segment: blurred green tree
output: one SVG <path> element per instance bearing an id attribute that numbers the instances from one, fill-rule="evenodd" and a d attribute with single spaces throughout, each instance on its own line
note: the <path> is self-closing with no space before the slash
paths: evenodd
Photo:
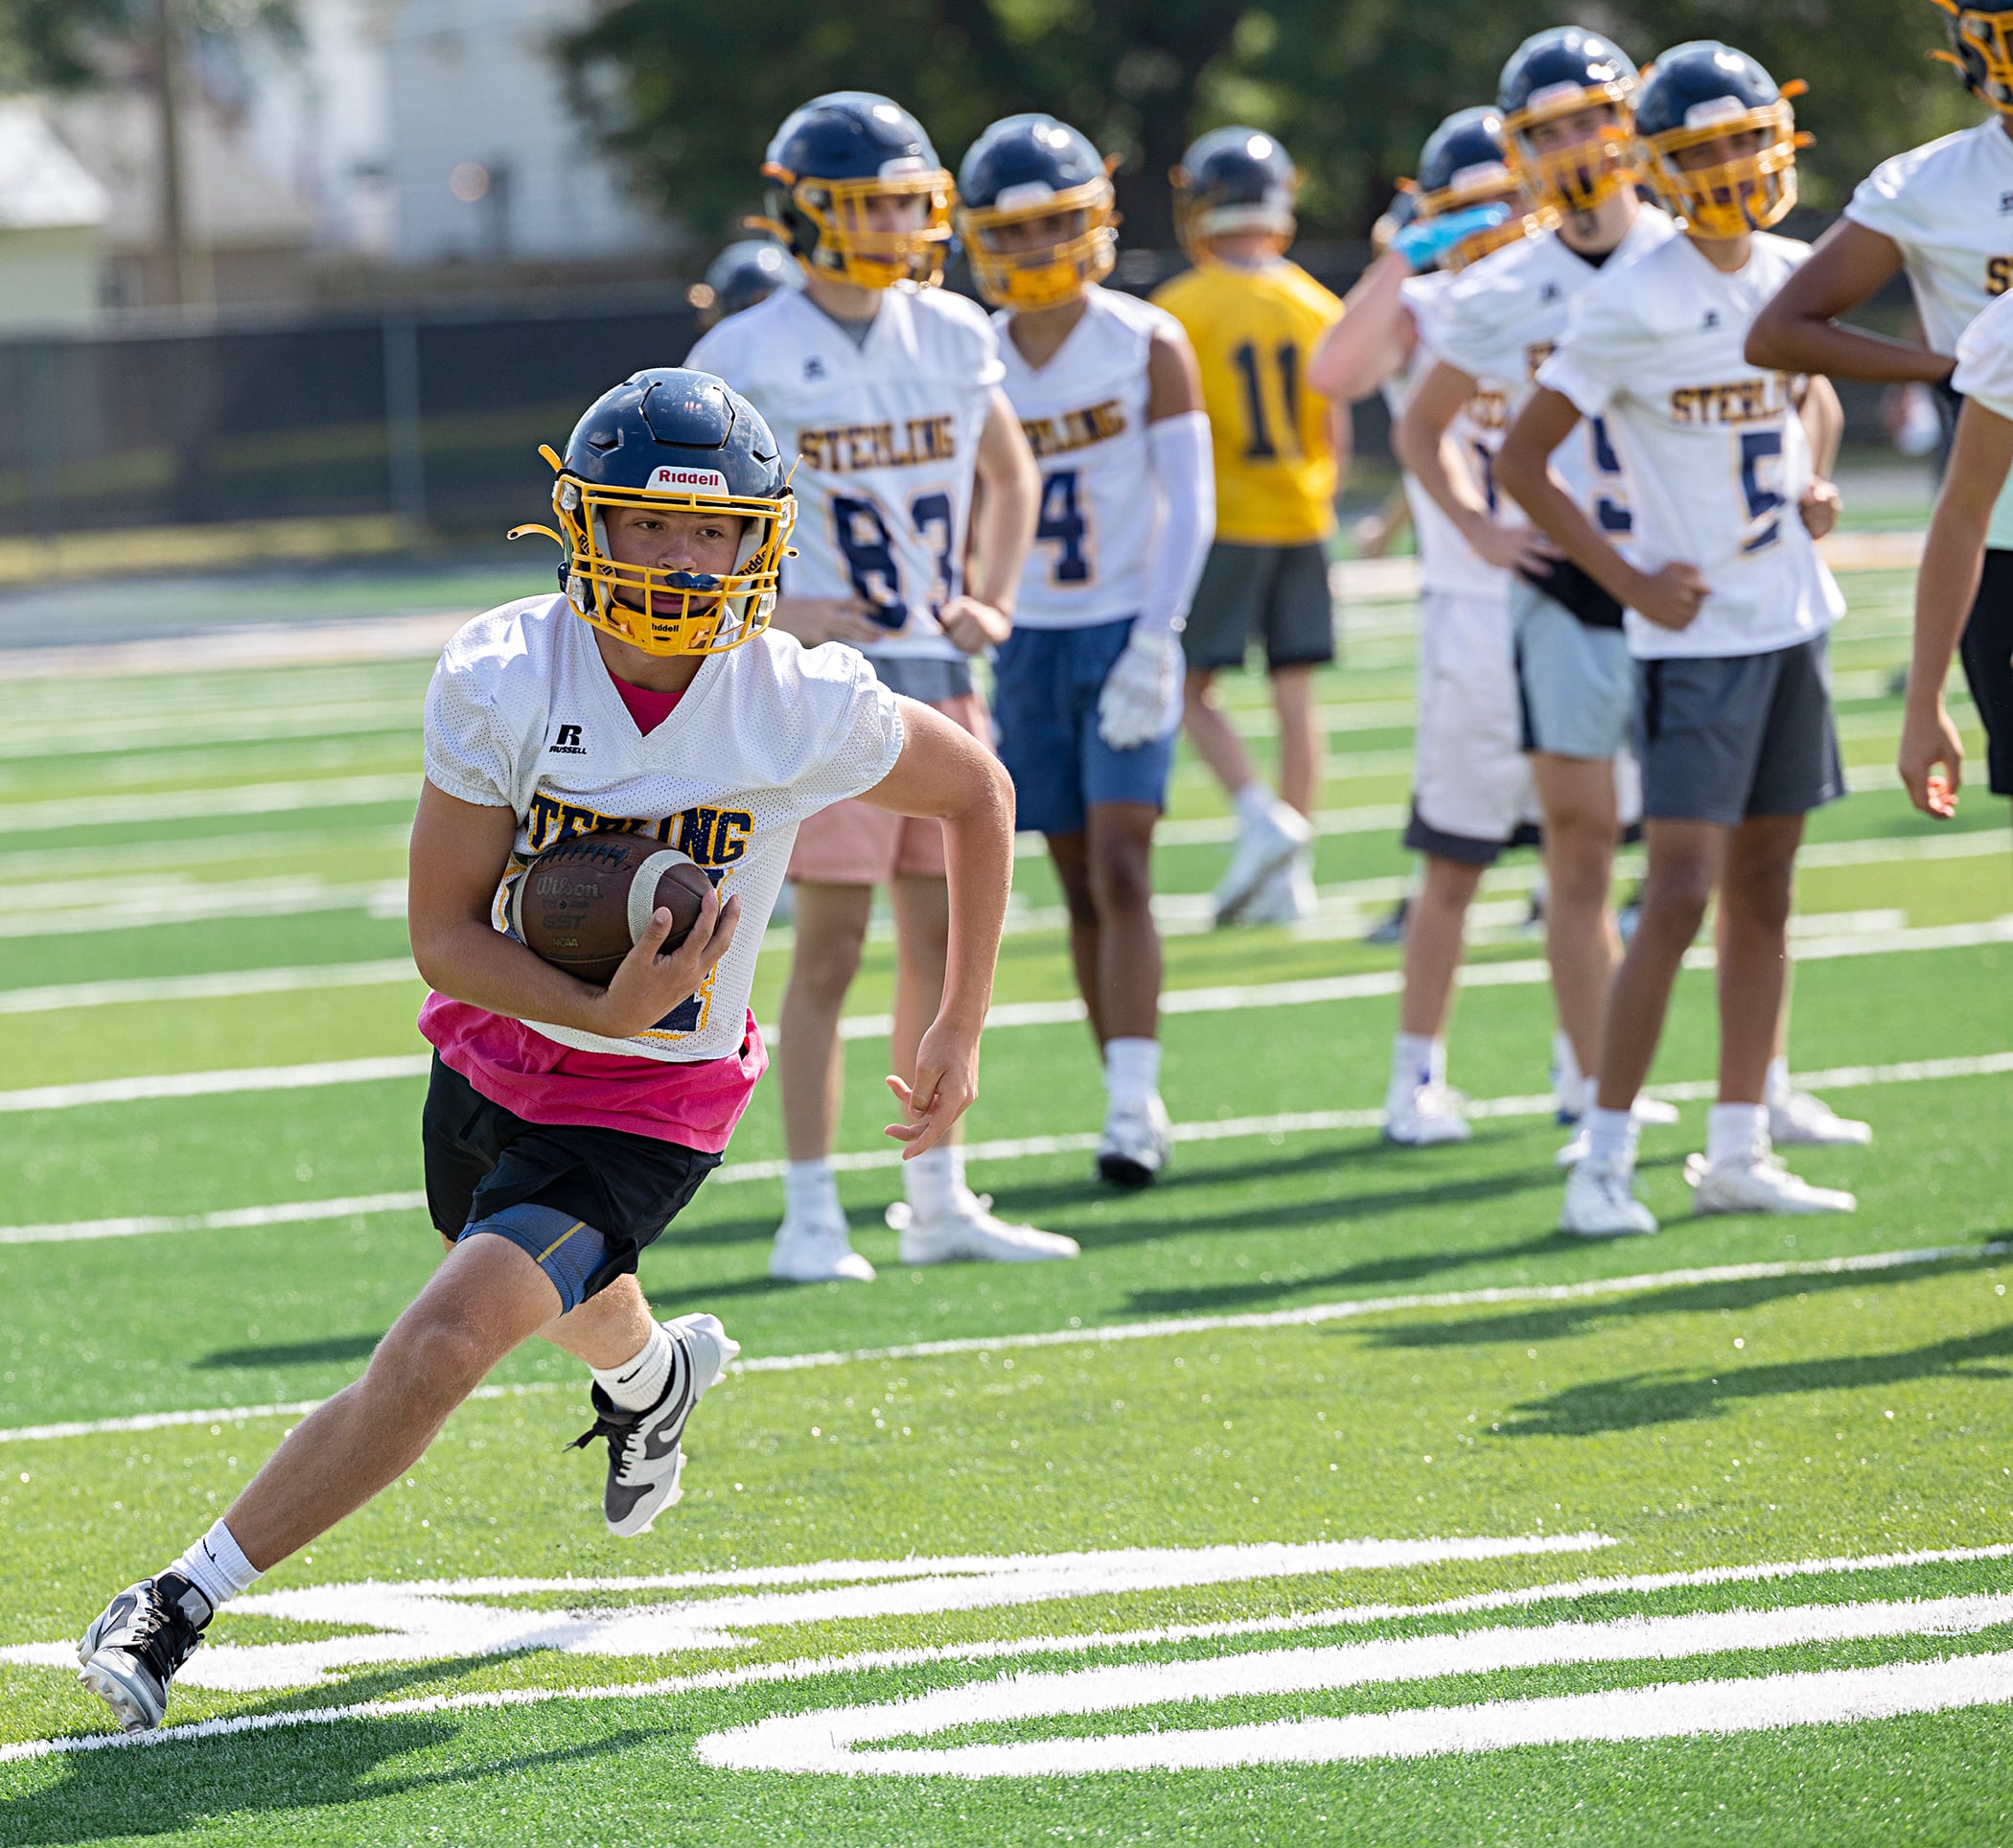
<path id="1" fill-rule="evenodd" d="M 1194 132 L 1239 119 L 1277 132 L 1305 170 L 1304 223 L 1316 236 L 1360 236 L 1446 112 L 1492 98 L 1502 61 L 1525 34 L 1577 15 L 1643 59 L 1685 37 L 1727 37 L 1762 59 L 1778 78 L 1810 81 L 1798 118 L 1818 136 L 1805 162 L 1805 198 L 1835 207 L 1879 158 L 1977 117 L 1952 75 L 1925 56 L 1942 41 L 1941 13 L 1923 0 L 1775 0 L 1764 7 L 1721 0 L 1601 0 L 1575 10 L 1538 0 L 1446 0 L 1426 13 L 1409 0 L 745 0 L 730 9 L 691 0 L 601 0 L 590 22 L 561 43 L 578 109 L 606 146 L 630 163 L 641 189 L 703 235 L 729 235 L 758 201 L 757 167 L 769 134 L 794 105 L 825 89 L 884 90 L 916 111 L 951 167 L 984 123 L 1016 109 L 1050 108 L 1125 159 L 1118 183 L 1131 243 L 1165 245 L 1171 236 L 1166 173 Z"/>

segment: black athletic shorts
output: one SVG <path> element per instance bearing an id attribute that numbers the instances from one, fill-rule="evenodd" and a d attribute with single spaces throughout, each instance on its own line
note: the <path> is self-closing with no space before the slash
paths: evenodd
<path id="1" fill-rule="evenodd" d="M 1218 540 L 1212 544 L 1187 617 L 1182 638 L 1186 663 L 1190 669 L 1219 670 L 1242 667 L 1250 641 L 1262 641 L 1269 669 L 1327 663 L 1334 658 L 1334 606 L 1329 584 L 1326 547 L 1318 542 L 1290 545 L 1248 544 Z"/>
<path id="2" fill-rule="evenodd" d="M 1979 588 L 1961 638 L 1960 654 L 1966 677 L 1986 735 L 1989 788 L 1995 795 L 2013 796 L 2013 550 L 1989 549 L 1985 552 Z"/>
<path id="3" fill-rule="evenodd" d="M 720 1155 L 604 1127 L 534 1124 L 483 1096 L 435 1053 L 422 1122 L 426 1188 L 430 1216 L 440 1234 L 456 1240 L 466 1228 L 508 1208 L 530 1202 L 580 1218 L 603 1236 L 609 1256 L 589 1281 L 583 1295 L 591 1296 L 621 1275 L 635 1272 L 639 1255 L 692 1199 L 705 1176 L 720 1164 Z"/>

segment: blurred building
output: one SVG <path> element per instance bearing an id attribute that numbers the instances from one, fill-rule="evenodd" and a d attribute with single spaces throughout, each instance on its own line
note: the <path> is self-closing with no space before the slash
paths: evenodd
<path id="1" fill-rule="evenodd" d="M 0 331 L 83 326 L 95 320 L 100 312 L 102 254 L 110 203 L 106 191 L 57 134 L 42 107 L 33 99 L 0 99 Z"/>

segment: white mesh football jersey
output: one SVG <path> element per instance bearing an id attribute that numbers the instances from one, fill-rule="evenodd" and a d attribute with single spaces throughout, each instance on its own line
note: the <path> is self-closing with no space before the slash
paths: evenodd
<path id="1" fill-rule="evenodd" d="M 1573 300 L 1595 277 L 1635 260 L 1675 234 L 1675 223 L 1665 212 L 1644 205 L 1621 243 L 1598 267 L 1574 252 L 1555 232 L 1504 247 L 1454 276 L 1439 300 L 1433 321 L 1433 343 L 1445 358 L 1503 397 L 1512 421 L 1534 390 L 1538 370 L 1559 340 Z M 1551 456 L 1551 469 L 1567 494 L 1616 545 L 1624 544 L 1632 529 L 1627 481 L 1620 459 L 1600 418 L 1589 418 Z M 1504 497 L 1502 523 L 1526 524 L 1521 508 Z"/>
<path id="2" fill-rule="evenodd" d="M 1507 574 L 1479 558 L 1459 529 L 1408 471 L 1402 481 L 1420 556 L 1422 590 L 1466 600 L 1504 598 L 1507 594 Z M 1412 315 L 1417 336 L 1405 372 L 1386 381 L 1380 389 L 1395 423 L 1413 391 L 1439 356 L 1433 343 L 1438 304 L 1452 277 L 1437 271 L 1406 280 L 1400 295 Z M 1468 460 L 1494 513 L 1493 458 L 1506 426 L 1499 400 L 1482 386 L 1457 412 L 1446 432 Z"/>
<path id="3" fill-rule="evenodd" d="M 1972 127 L 1902 153 L 1882 164 L 1857 188 L 1844 215 L 1894 242 L 1900 248 L 1930 348 L 1954 356 L 1961 334 L 1987 306 L 2013 287 L 2013 139 L 1997 114 Z M 1988 541 L 1996 548 L 2013 548 L 2013 482 L 1995 506 Z"/>
<path id="4" fill-rule="evenodd" d="M 1033 545 L 1023 572 L 1014 616 L 1016 626 L 1046 629 L 1081 627 L 1137 615 L 1144 600 L 1161 509 L 1147 449 L 1148 355 L 1155 329 L 1182 330 L 1171 315 L 1143 300 L 1092 286 L 1085 293 L 1086 311 L 1052 358 L 1038 369 L 1030 366 L 1012 341 L 1006 311 L 993 316 L 1004 371 L 1003 385 L 1033 450 L 1041 474 L 1041 502 Z"/>
<path id="5" fill-rule="evenodd" d="M 983 310 L 946 290 L 903 284 L 886 291 L 861 345 L 798 290 L 784 290 L 715 326 L 696 343 L 684 363 L 723 379 L 762 411 L 791 465 L 799 513 L 781 584 L 787 593 L 824 597 L 857 596 L 883 612 L 891 633 L 868 654 L 965 660 L 944 635 L 934 613 L 960 591 L 979 439 L 1003 372 L 995 335 Z"/>
<path id="6" fill-rule="evenodd" d="M 1624 267 L 1596 275 L 1577 295 L 1558 349 L 1540 366 L 1538 382 L 1568 397 L 1585 417 L 1601 416 L 1627 470 L 1634 499 L 1633 561 L 1646 570 L 1675 560 L 1694 564 L 1710 589 L 1694 622 L 1681 632 L 1659 628 L 1629 611 L 1626 622 L 1631 651 L 1640 657 L 1739 656 L 1768 652 L 1820 634 L 1843 612 L 1842 599 L 1798 516 L 1797 504 L 1813 474 L 1808 440 L 1793 401 L 1797 380 L 1749 365 L 1742 352 L 1751 320 L 1809 253 L 1801 242 L 1757 233 L 1747 263 L 1733 275 L 1715 269 L 1686 237 L 1673 237 Z"/>
<path id="7" fill-rule="evenodd" d="M 1999 416 L 2013 421 L 2013 293 L 2000 297 L 1974 320 L 1959 338 L 1956 347 L 1957 366 L 1952 381 L 1955 389 Z"/>
<path id="8" fill-rule="evenodd" d="M 511 602 L 472 620 L 447 644 L 430 684 L 424 713 L 427 779 L 462 801 L 515 811 L 517 839 L 492 911 L 496 927 L 508 933 L 510 892 L 531 856 L 564 837 L 613 825 L 647 834 L 689 855 L 726 896 L 740 895 L 743 914 L 733 942 L 700 991 L 641 1035 L 619 1041 L 537 1021 L 523 1023 L 566 1047 L 677 1062 L 731 1055 L 742 1042 L 756 958 L 799 823 L 818 809 L 874 787 L 895 764 L 903 737 L 897 704 L 858 653 L 829 644 L 806 651 L 791 637 L 765 634 L 732 651 L 708 658 L 673 713 L 647 735 L 639 733 L 602 662 L 591 632 L 558 594 Z"/>

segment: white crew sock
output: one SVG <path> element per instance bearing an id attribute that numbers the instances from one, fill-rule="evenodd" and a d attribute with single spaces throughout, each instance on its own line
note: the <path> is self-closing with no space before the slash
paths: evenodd
<path id="1" fill-rule="evenodd" d="M 965 1191 L 963 1149 L 954 1144 L 933 1148 L 903 1164 L 905 1200 L 918 1220 L 941 1219 L 956 1213 Z"/>
<path id="2" fill-rule="evenodd" d="M 672 1340 L 662 1325 L 653 1325 L 651 1335 L 642 1348 L 628 1360 L 611 1369 L 590 1369 L 594 1382 L 618 1408 L 635 1412 L 647 1411 L 659 1401 L 668 1381 L 674 1355 Z"/>
<path id="3" fill-rule="evenodd" d="M 1788 1102 L 1793 1090 L 1787 1055 L 1777 1055 L 1770 1060 L 1767 1070 L 1764 1090 L 1765 1103 L 1779 1107 Z"/>
<path id="4" fill-rule="evenodd" d="M 1232 798 L 1234 810 L 1244 824 L 1254 825 L 1265 822 L 1277 798 L 1271 790 L 1258 780 L 1253 780 L 1235 793 Z"/>
<path id="5" fill-rule="evenodd" d="M 843 1220 L 844 1213 L 839 1198 L 834 1170 L 829 1157 L 804 1161 L 785 1161 L 784 1184 L 786 1219 Z"/>
<path id="6" fill-rule="evenodd" d="M 248 1561 L 220 1517 L 203 1537 L 189 1548 L 170 1568 L 197 1586 L 215 1608 L 250 1587 L 263 1574 Z"/>
<path id="7" fill-rule="evenodd" d="M 1142 1112 L 1157 1090 L 1161 1066 L 1162 1049 L 1158 1039 L 1128 1037 L 1109 1039 L 1104 1046 L 1104 1079 L 1108 1102 L 1113 1109 Z"/>
<path id="8" fill-rule="evenodd" d="M 1716 1167 L 1725 1162 L 1744 1162 L 1770 1151 L 1767 1106 L 1760 1103 L 1718 1103 L 1708 1112 L 1707 1165 Z"/>
<path id="9" fill-rule="evenodd" d="M 1594 1106 L 1587 1113 L 1588 1159 L 1632 1171 L 1639 1139 L 1639 1128 L 1631 1110 L 1611 1110 Z"/>
<path id="10" fill-rule="evenodd" d="M 1445 1082 L 1446 1064 L 1446 1045 L 1443 1039 L 1400 1031 L 1395 1036 L 1392 1065 L 1392 1089 L 1409 1092 L 1423 1084 Z"/>
<path id="11" fill-rule="evenodd" d="M 1570 1037 L 1562 1030 L 1555 1030 L 1553 1037 L 1553 1060 L 1555 1091 L 1561 1099 L 1571 1100 L 1581 1098 L 1585 1081 L 1585 1074 L 1582 1072 Z"/>

